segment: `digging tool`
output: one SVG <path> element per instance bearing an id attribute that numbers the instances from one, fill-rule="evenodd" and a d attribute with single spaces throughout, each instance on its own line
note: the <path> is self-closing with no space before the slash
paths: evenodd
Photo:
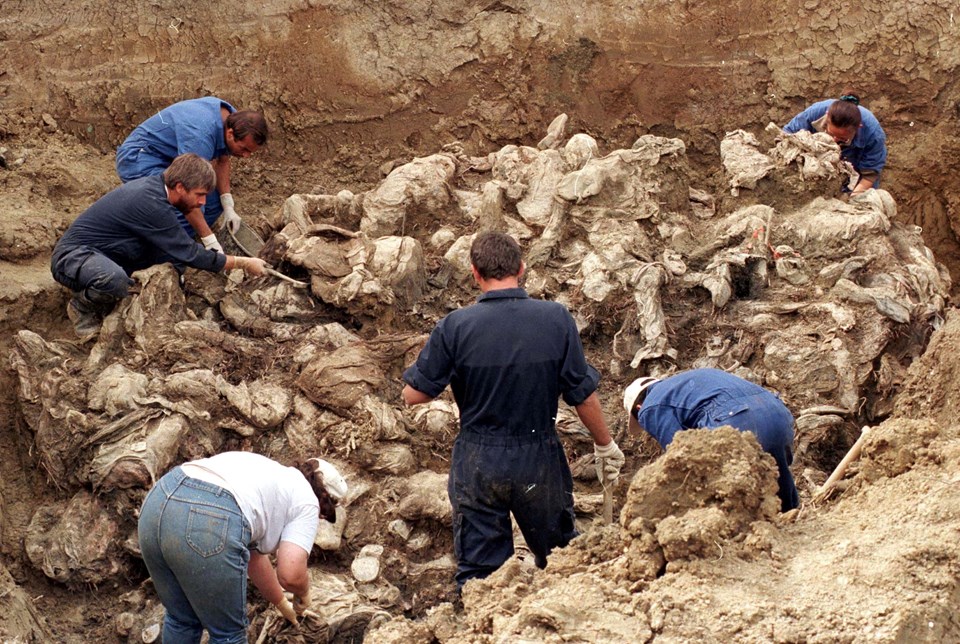
<path id="1" fill-rule="evenodd" d="M 609 525 L 612 523 L 613 511 L 613 483 L 602 483 L 603 493 L 603 506 L 602 510 L 603 516 L 603 521 L 605 525 Z M 606 458 L 600 458 L 598 464 L 598 466 L 601 473 L 605 471 Z"/>
<path id="2" fill-rule="evenodd" d="M 305 282 L 291 278 L 272 268 L 268 267 L 265 270 L 267 274 L 278 278 L 288 282 L 295 286 L 297 288 L 308 288 L 309 284 Z"/>
<path id="3" fill-rule="evenodd" d="M 849 464 L 855 460 L 860 456 L 866 438 L 870 430 L 870 426 L 864 426 L 861 431 L 861 435 L 836 467 L 833 472 L 822 486 L 815 493 L 813 499 L 815 502 L 823 499 L 835 486 L 838 481 L 843 477 Z"/>
<path id="4" fill-rule="evenodd" d="M 242 221 L 240 226 L 236 232 L 228 230 L 228 232 L 235 245 L 245 254 L 252 257 L 256 257 L 262 249 L 265 243 L 261 237 L 248 225 Z"/>

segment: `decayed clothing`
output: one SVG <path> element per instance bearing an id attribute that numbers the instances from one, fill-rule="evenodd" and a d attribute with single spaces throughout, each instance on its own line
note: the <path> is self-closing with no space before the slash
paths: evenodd
<path id="1" fill-rule="evenodd" d="M 457 585 L 471 578 L 488 576 L 514 553 L 510 516 L 512 512 L 539 566 L 544 567 L 549 550 L 567 544 L 576 534 L 574 527 L 572 480 L 565 455 L 555 430 L 559 396 L 571 405 L 579 405 L 596 390 L 600 374 L 586 362 L 576 326 L 567 308 L 557 303 L 530 299 L 522 287 L 490 291 L 480 296 L 475 304 L 453 312 L 438 323 L 415 364 L 405 371 L 403 378 L 411 387 L 431 397 L 439 396 L 449 383 L 460 412 L 460 432 L 455 442 L 448 486 L 454 514 L 454 548 L 458 560 Z"/>
<path id="2" fill-rule="evenodd" d="M 676 433 L 688 429 L 706 428 L 711 429 L 728 425 L 740 430 L 753 433 L 764 450 L 773 456 L 778 466 L 778 482 L 782 511 L 799 506 L 799 498 L 789 467 L 793 460 L 794 418 L 777 395 L 751 382 L 717 369 L 697 369 L 678 373 L 648 387 L 636 417 L 640 426 L 665 449 L 672 441 Z"/>

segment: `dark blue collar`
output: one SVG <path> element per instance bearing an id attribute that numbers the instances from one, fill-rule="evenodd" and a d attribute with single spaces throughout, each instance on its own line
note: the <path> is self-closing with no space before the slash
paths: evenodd
<path id="1" fill-rule="evenodd" d="M 529 296 L 523 288 L 518 287 L 516 288 L 508 288 L 492 290 L 482 294 L 477 298 L 476 302 L 481 302 L 494 299 L 529 299 Z"/>

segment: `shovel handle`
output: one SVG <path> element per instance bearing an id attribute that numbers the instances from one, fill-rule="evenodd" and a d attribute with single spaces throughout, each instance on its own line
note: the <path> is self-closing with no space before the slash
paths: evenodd
<path id="1" fill-rule="evenodd" d="M 859 458 L 866 439 L 870 432 L 870 426 L 864 426 L 861 431 L 861 435 L 841 461 L 827 480 L 814 494 L 814 500 L 823 499 L 826 495 L 844 475 L 850 463 Z"/>
<path id="2" fill-rule="evenodd" d="M 605 470 L 606 458 L 600 458 L 598 464 L 603 490 L 603 505 L 602 509 L 603 517 L 603 521 L 605 525 L 611 525 L 613 516 L 613 484 L 604 483 L 602 477 Z"/>

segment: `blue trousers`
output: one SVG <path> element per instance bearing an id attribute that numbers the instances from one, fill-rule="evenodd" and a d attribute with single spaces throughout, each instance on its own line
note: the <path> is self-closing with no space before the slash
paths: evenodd
<path id="1" fill-rule="evenodd" d="M 251 536 L 250 528 L 233 496 L 221 487 L 185 476 L 181 467 L 176 467 L 158 481 L 144 501 L 138 524 L 138 536 L 142 555 L 159 597 L 166 610 L 163 628 L 163 644 L 196 644 L 200 642 L 203 629 L 207 629 L 212 644 L 245 644 L 248 621 L 246 615 L 247 569 L 250 557 L 248 546 Z"/>
<path id="2" fill-rule="evenodd" d="M 163 157 L 159 157 L 140 147 L 121 145 L 116 154 L 116 170 L 121 181 L 125 183 L 141 177 L 162 174 L 173 160 Z M 218 190 L 214 188 L 207 196 L 203 210 L 205 222 L 212 227 L 223 211 Z M 196 233 L 181 212 L 177 212 L 177 216 L 181 225 L 192 238 Z"/>
<path id="3" fill-rule="evenodd" d="M 563 448 L 554 432 L 534 434 L 522 437 L 490 437 L 470 432 L 461 432 L 454 445 L 448 490 L 453 509 L 454 550 L 459 565 L 455 577 L 459 588 L 469 579 L 487 577 L 514 554 L 513 532 L 510 517 L 512 512 L 538 567 L 545 568 L 550 550 L 564 546 L 577 535 L 574 523 L 572 478 Z"/>
<path id="4" fill-rule="evenodd" d="M 123 268 L 95 249 L 85 246 L 77 246 L 54 253 L 51 262 L 51 270 L 55 280 L 76 293 L 80 293 L 92 302 L 104 303 L 115 302 L 128 296 L 128 287 L 134 283 Z"/>

